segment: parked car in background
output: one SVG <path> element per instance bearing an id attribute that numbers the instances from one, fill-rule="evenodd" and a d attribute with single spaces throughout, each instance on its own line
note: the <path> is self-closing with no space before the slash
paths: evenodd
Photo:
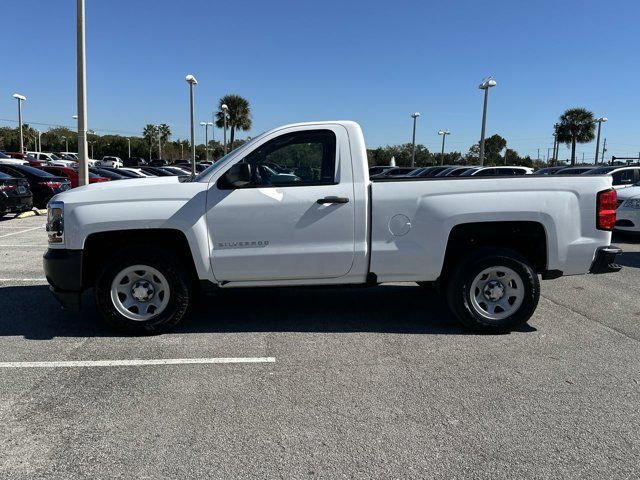
<path id="1" fill-rule="evenodd" d="M 122 171 L 131 173 L 136 174 L 140 177 L 152 177 L 157 175 L 155 175 L 144 171 L 140 168 L 128 167 L 122 167 L 118 169 L 118 172 Z"/>
<path id="2" fill-rule="evenodd" d="M 17 165 L 27 165 L 30 163 L 29 162 L 25 160 L 12 158 L 2 152 L 0 152 L 0 164 Z"/>
<path id="3" fill-rule="evenodd" d="M 453 177 L 460 176 L 466 173 L 470 174 L 472 170 L 477 169 L 482 167 L 466 166 L 461 166 L 457 167 L 453 167 L 441 171 L 434 176 L 440 177 L 443 176 Z"/>
<path id="4" fill-rule="evenodd" d="M 395 177 L 406 176 L 417 168 L 413 167 L 394 167 L 380 174 L 370 176 L 370 178 L 382 178 Z"/>
<path id="5" fill-rule="evenodd" d="M 149 162 L 149 166 L 157 167 L 168 166 L 169 164 L 170 163 L 166 160 L 160 159 L 154 159 L 156 160 L 152 160 Z"/>
<path id="6" fill-rule="evenodd" d="M 32 209 L 32 193 L 29 187 L 29 183 L 25 178 L 13 177 L 0 171 L 0 218 L 9 213 L 20 213 Z"/>
<path id="7" fill-rule="evenodd" d="M 131 157 L 123 161 L 123 166 L 128 167 L 138 167 L 145 166 L 148 164 L 146 160 L 144 158 L 140 157 Z"/>
<path id="8" fill-rule="evenodd" d="M 533 175 L 552 175 L 561 170 L 567 167 L 565 166 L 557 166 L 553 167 L 550 167 L 542 168 L 534 172 Z"/>
<path id="9" fill-rule="evenodd" d="M 75 152 L 59 152 L 58 155 L 64 158 L 65 156 L 70 158 L 72 160 L 78 161 L 78 154 Z"/>
<path id="10" fill-rule="evenodd" d="M 104 169 L 97 167 L 90 167 L 89 172 L 95 175 L 106 178 L 110 180 L 120 180 L 130 178 L 110 170 Z"/>
<path id="11" fill-rule="evenodd" d="M 112 172 L 127 178 L 143 178 L 146 176 L 139 173 L 135 172 L 130 169 L 126 168 L 126 169 L 122 168 L 104 167 L 99 167 L 100 170 L 104 170 Z"/>
<path id="12" fill-rule="evenodd" d="M 44 167 L 37 167 L 42 170 L 57 176 L 63 176 L 69 179 L 71 184 L 71 188 L 75 188 L 79 186 L 79 175 L 77 170 L 68 167 L 42 166 Z M 89 171 L 89 183 L 95 183 L 104 182 L 109 180 L 108 178 L 99 176 Z"/>
<path id="13" fill-rule="evenodd" d="M 607 167 L 602 167 L 594 168 L 584 173 L 584 175 L 610 175 L 613 179 L 613 187 L 617 189 L 629 187 L 639 182 L 640 182 L 640 166 L 619 167 L 615 166 L 609 166 Z"/>
<path id="14" fill-rule="evenodd" d="M 95 162 L 95 166 L 104 167 L 116 168 L 123 167 L 123 162 L 119 157 L 111 156 L 104 156 L 102 159 Z"/>
<path id="15" fill-rule="evenodd" d="M 555 175 L 578 175 L 583 174 L 597 167 L 591 165 L 589 166 L 577 166 L 565 167 L 555 172 Z"/>
<path id="16" fill-rule="evenodd" d="M 532 174 L 533 170 L 532 168 L 519 166 L 492 166 L 488 167 L 477 167 L 462 174 L 461 176 L 513 176 L 529 174 Z"/>
<path id="17" fill-rule="evenodd" d="M 78 164 L 76 160 L 65 160 L 53 153 L 43 152 L 27 152 L 27 160 L 35 160 L 39 161 L 44 162 L 49 165 L 77 168 Z"/>
<path id="18" fill-rule="evenodd" d="M 629 233 L 640 233 L 640 183 L 636 185 L 618 190 L 618 199 L 617 218 L 614 230 Z"/>
<path id="19" fill-rule="evenodd" d="M 60 176 L 56 176 L 34 167 L 23 165 L 0 165 L 0 171 L 15 178 L 24 178 L 28 181 L 33 197 L 33 205 L 38 209 L 46 208 L 48 201 L 55 195 L 63 192 L 71 188 L 70 182 L 68 178 Z"/>
<path id="20" fill-rule="evenodd" d="M 19 152 L 16 152 L 5 151 L 1 152 L 3 153 L 11 158 L 23 160 L 26 160 L 27 155 Z"/>
<path id="21" fill-rule="evenodd" d="M 171 176 L 175 175 L 166 170 L 162 167 L 154 167 L 144 166 L 139 168 L 146 173 L 156 176 L 160 177 L 167 176 Z"/>
<path id="22" fill-rule="evenodd" d="M 369 168 L 369 176 L 378 175 L 397 167 L 389 166 L 374 166 Z"/>

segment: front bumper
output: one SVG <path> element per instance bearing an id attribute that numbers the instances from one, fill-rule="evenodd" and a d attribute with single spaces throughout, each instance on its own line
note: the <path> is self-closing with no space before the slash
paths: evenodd
<path id="1" fill-rule="evenodd" d="M 81 306 L 80 302 L 80 298 L 82 291 L 82 250 L 52 249 L 48 249 L 43 256 L 43 262 L 45 277 L 50 285 L 50 289 L 54 296 L 61 304 L 63 308 L 75 311 L 79 311 Z"/>
<path id="2" fill-rule="evenodd" d="M 610 246 L 597 248 L 595 256 L 589 272 L 593 274 L 611 273 L 620 271 L 622 267 L 615 263 L 615 256 L 622 253 L 621 248 Z"/>

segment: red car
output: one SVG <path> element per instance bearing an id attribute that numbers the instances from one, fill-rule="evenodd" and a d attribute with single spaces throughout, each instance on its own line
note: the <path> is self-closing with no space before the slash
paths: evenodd
<path id="1" fill-rule="evenodd" d="M 71 188 L 75 188 L 79 186 L 79 177 L 78 173 L 75 169 L 67 167 L 49 166 L 40 166 L 39 169 L 43 170 L 55 175 L 59 176 L 63 176 L 69 178 L 71 184 Z M 109 179 L 104 177 L 99 176 L 89 172 L 89 183 L 95 183 L 109 181 Z"/>

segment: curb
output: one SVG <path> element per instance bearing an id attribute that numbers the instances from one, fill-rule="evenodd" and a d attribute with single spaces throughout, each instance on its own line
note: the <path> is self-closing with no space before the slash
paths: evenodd
<path id="1" fill-rule="evenodd" d="M 42 210 L 43 209 L 35 209 L 29 211 L 23 212 L 19 214 L 14 218 L 19 219 L 21 219 L 30 217 L 35 216 L 40 216 L 48 214 L 46 209 Z"/>

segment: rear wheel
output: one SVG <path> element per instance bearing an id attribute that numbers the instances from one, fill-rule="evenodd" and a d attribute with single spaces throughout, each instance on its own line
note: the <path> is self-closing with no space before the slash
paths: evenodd
<path id="1" fill-rule="evenodd" d="M 179 323 L 187 311 L 191 298 L 191 289 L 188 275 L 168 252 L 153 248 L 130 248 L 115 254 L 98 276 L 95 288 L 96 303 L 104 318 L 109 324 L 119 329 L 134 333 L 160 333 L 168 330 Z"/>
<path id="2" fill-rule="evenodd" d="M 474 330 L 489 332 L 509 331 L 515 329 L 528 321 L 536 309 L 540 294 L 540 287 L 537 275 L 529 263 L 517 253 L 509 250 L 485 250 L 473 254 L 462 261 L 454 268 L 448 284 L 447 297 L 450 308 L 463 325 Z"/>

